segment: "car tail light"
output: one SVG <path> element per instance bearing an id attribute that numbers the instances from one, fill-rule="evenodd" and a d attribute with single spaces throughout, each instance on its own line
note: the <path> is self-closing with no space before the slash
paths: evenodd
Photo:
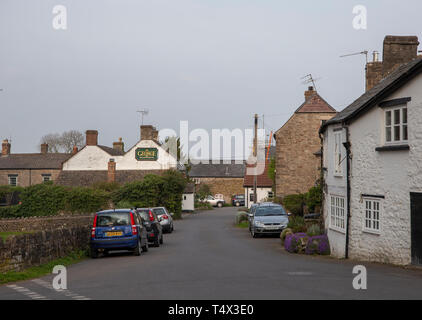
<path id="1" fill-rule="evenodd" d="M 97 221 L 97 215 L 95 215 L 92 229 L 91 230 L 91 237 L 94 238 L 95 238 L 95 233 Z"/>
<path id="2" fill-rule="evenodd" d="M 164 215 L 162 215 L 163 220 L 164 219 L 168 219 L 168 217 L 165 213 Z"/>
<path id="3" fill-rule="evenodd" d="M 152 222 L 155 220 L 152 212 L 153 211 L 149 211 L 149 220 Z"/>
<path id="4" fill-rule="evenodd" d="M 137 227 L 135 224 L 135 222 L 134 217 L 132 212 L 130 213 L 131 217 L 132 231 L 132 235 L 136 235 L 138 234 Z"/>

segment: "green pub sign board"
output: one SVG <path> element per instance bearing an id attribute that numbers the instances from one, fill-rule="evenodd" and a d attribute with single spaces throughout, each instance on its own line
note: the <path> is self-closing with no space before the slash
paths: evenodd
<path id="1" fill-rule="evenodd" d="M 156 148 L 137 148 L 135 154 L 136 160 L 141 161 L 157 161 L 158 157 L 158 149 Z"/>

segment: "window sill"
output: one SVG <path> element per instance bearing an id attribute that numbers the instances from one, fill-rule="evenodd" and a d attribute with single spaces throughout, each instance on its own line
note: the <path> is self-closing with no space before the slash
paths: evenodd
<path id="1" fill-rule="evenodd" d="M 346 234 L 346 230 L 343 229 L 330 226 L 329 229 L 336 232 L 343 234 Z"/>
<path id="2" fill-rule="evenodd" d="M 363 228 L 363 233 L 365 233 L 373 235 L 380 236 L 381 234 L 381 232 L 379 231 L 364 229 Z"/>
<path id="3" fill-rule="evenodd" d="M 337 174 L 332 175 L 337 178 L 343 178 L 344 177 L 343 174 L 341 174 L 337 173 Z"/>
<path id="4" fill-rule="evenodd" d="M 406 151 L 410 150 L 410 146 L 407 144 L 403 144 L 401 145 L 386 145 L 382 147 L 377 147 L 375 150 L 379 152 L 394 151 Z"/>

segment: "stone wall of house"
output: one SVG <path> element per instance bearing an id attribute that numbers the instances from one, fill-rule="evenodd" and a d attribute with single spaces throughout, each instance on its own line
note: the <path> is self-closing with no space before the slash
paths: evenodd
<path id="1" fill-rule="evenodd" d="M 39 184 L 43 182 L 43 174 L 50 174 L 53 181 L 56 180 L 61 170 L 55 169 L 50 169 L 36 170 L 32 169 L 30 170 L 26 170 L 20 169 L 22 170 L 0 170 L 0 185 L 9 185 L 8 176 L 16 174 L 18 175 L 18 186 L 26 187 L 32 185 Z"/>
<path id="2" fill-rule="evenodd" d="M 211 192 L 213 195 L 218 194 L 222 194 L 226 203 L 231 203 L 231 196 L 239 194 L 244 194 L 243 182 L 243 178 L 200 178 L 200 184 L 206 184 L 210 186 Z"/>
<path id="3" fill-rule="evenodd" d="M 40 231 L 32 233 L 9 237 L 5 242 L 0 241 L 0 274 L 10 271 L 20 271 L 29 267 L 47 263 L 55 259 L 66 256 L 72 252 L 79 250 L 85 250 L 89 248 L 90 228 L 87 224 L 82 226 L 73 226 L 68 228 Z"/>
<path id="4" fill-rule="evenodd" d="M 277 196 L 283 197 L 287 195 L 307 192 L 313 186 L 320 176 L 320 170 L 321 158 L 314 154 L 321 149 L 321 142 L 318 131 L 323 120 L 329 120 L 333 115 L 332 113 L 295 113 L 289 120 L 276 134 L 276 190 Z"/>
<path id="5" fill-rule="evenodd" d="M 83 215 L 58 216 L 44 217 L 33 217 L 13 219 L 0 219 L 0 232 L 29 231 L 41 231 L 57 229 L 62 229 L 75 227 L 82 226 L 91 226 L 93 221 L 93 214 L 87 214 Z"/>

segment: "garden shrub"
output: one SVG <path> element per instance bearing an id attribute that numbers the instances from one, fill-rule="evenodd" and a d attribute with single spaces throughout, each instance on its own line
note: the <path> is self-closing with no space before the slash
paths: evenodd
<path id="1" fill-rule="evenodd" d="M 292 195 L 288 195 L 283 198 L 283 201 L 284 207 L 294 215 L 303 216 L 303 207 L 305 204 L 305 195 L 303 194 L 294 194 Z"/>
<path id="2" fill-rule="evenodd" d="M 0 207 L 0 219 L 3 218 L 15 218 L 20 217 L 22 216 L 20 210 L 20 205 L 18 205 L 14 206 Z"/>
<path id="3" fill-rule="evenodd" d="M 237 212 L 235 220 L 236 225 L 237 224 L 239 224 L 244 221 L 248 221 L 248 217 L 249 217 L 247 212 L 244 212 L 241 211 Z"/>
<path id="4" fill-rule="evenodd" d="M 309 227 L 308 226 L 307 232 L 308 236 L 312 237 L 322 235 L 322 231 L 320 226 L 318 224 L 314 224 Z"/>
<path id="5" fill-rule="evenodd" d="M 115 206 L 116 209 L 127 209 L 135 207 L 132 203 L 126 200 L 122 200 L 118 202 Z"/>
<path id="6" fill-rule="evenodd" d="M 108 207 L 108 202 L 110 198 L 110 193 L 100 189 L 95 189 L 83 187 L 75 187 L 67 190 L 66 199 L 65 198 L 66 205 L 65 210 L 71 212 L 85 213 L 90 212 L 94 212 Z"/>
<path id="7" fill-rule="evenodd" d="M 305 253 L 309 255 L 319 254 L 320 255 L 330 255 L 330 249 L 329 240 L 327 236 L 328 235 L 320 235 L 318 236 L 310 237 L 308 240 L 306 247 Z"/>
<path id="8" fill-rule="evenodd" d="M 306 233 L 294 233 L 296 234 L 287 235 L 284 244 L 286 250 L 291 253 L 299 253 L 303 252 L 306 247 L 306 242 L 307 244 L 308 237 Z"/>
<path id="9" fill-rule="evenodd" d="M 292 235 L 293 233 L 292 229 L 288 228 L 285 229 L 281 232 L 280 237 L 282 245 L 284 245 L 287 235 Z"/>
<path id="10" fill-rule="evenodd" d="M 109 182 L 103 181 L 105 182 L 98 182 L 93 184 L 92 187 L 92 188 L 102 190 L 104 191 L 111 192 L 115 191 L 120 188 L 120 184 L 116 182 Z"/>
<path id="11" fill-rule="evenodd" d="M 304 218 L 300 216 L 290 216 L 289 219 L 288 228 L 292 229 L 293 233 L 307 232 L 306 231 L 306 226 Z"/>
<path id="12" fill-rule="evenodd" d="M 323 195 L 322 188 L 320 185 L 310 189 L 305 195 L 305 202 L 311 213 L 314 213 L 316 208 L 318 207 L 320 208 L 322 204 L 322 197 Z"/>

